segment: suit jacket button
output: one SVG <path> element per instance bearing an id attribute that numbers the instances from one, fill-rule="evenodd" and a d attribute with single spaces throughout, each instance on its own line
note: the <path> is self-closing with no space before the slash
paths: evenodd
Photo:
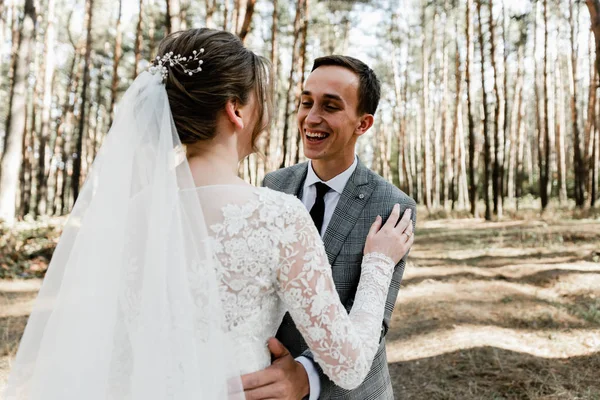
<path id="1" fill-rule="evenodd" d="M 358 195 L 359 199 L 364 199 L 365 195 L 361 193 L 360 195 L 359 193 L 359 197 Z"/>

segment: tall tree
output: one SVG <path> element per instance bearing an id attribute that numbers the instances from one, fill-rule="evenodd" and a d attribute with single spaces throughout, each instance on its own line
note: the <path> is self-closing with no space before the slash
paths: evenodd
<path id="1" fill-rule="evenodd" d="M 256 0 L 247 0 L 246 6 L 246 10 L 244 16 L 244 20 L 241 27 L 238 32 L 238 35 L 243 43 L 247 36 L 250 31 L 250 27 L 254 13 L 255 8 Z"/>
<path id="2" fill-rule="evenodd" d="M 429 211 L 432 207 L 432 175 L 431 144 L 430 129 L 429 96 L 429 62 L 430 52 L 427 40 L 426 30 L 427 24 L 427 2 L 423 0 L 422 5 L 421 25 L 422 45 L 422 85 L 423 91 L 421 108 L 421 112 L 423 135 L 424 155 L 425 161 L 424 165 L 423 190 L 423 197 L 425 200 L 425 205 Z"/>
<path id="3" fill-rule="evenodd" d="M 548 68 L 548 19 L 547 0 L 543 0 L 543 4 L 544 10 L 543 14 L 544 24 L 544 49 L 543 82 L 543 123 L 538 136 L 538 141 L 540 176 L 539 182 L 542 211 L 547 207 L 549 200 L 550 173 L 550 138 L 549 119 Z"/>
<path id="4" fill-rule="evenodd" d="M 477 0 L 478 24 L 478 29 L 480 49 L 481 63 L 482 95 L 482 107 L 483 111 L 482 116 L 482 126 L 484 141 L 484 176 L 483 189 L 485 205 L 485 220 L 491 220 L 492 214 L 489 193 L 489 184 L 490 176 L 489 171 L 491 160 L 491 154 L 488 123 L 489 118 L 488 109 L 487 91 L 485 85 L 485 43 L 483 31 L 482 6 L 482 0 Z"/>
<path id="5" fill-rule="evenodd" d="M 492 121 L 494 140 L 494 155 L 492 173 L 492 180 L 493 202 L 494 213 L 500 218 L 502 217 L 502 185 L 504 144 L 503 138 L 504 134 L 504 100 L 499 81 L 500 81 L 496 56 L 496 41 L 494 15 L 493 9 L 494 5 L 493 0 L 489 0 L 489 19 L 490 43 L 490 58 L 493 75 L 493 94 L 495 99 L 494 110 L 494 117 Z"/>
<path id="6" fill-rule="evenodd" d="M 55 0 L 49 0 L 47 6 L 47 18 L 44 43 L 44 50 L 43 89 L 43 94 L 41 118 L 41 128 L 39 146 L 37 173 L 37 186 L 36 197 L 34 201 L 34 214 L 38 215 L 46 212 L 46 204 L 47 180 L 45 179 L 46 161 L 47 156 L 46 152 L 47 144 L 50 132 L 50 117 L 52 102 L 53 87 L 55 60 L 54 48 L 56 39 L 55 18 Z"/>
<path id="7" fill-rule="evenodd" d="M 473 4 L 473 0 L 467 0 L 466 15 L 465 19 L 466 21 L 466 48 L 467 46 L 465 69 L 465 77 L 467 96 L 467 109 L 469 145 L 469 198 L 471 210 L 471 214 L 476 217 L 477 215 L 477 188 L 475 158 L 475 131 L 473 111 L 473 98 L 471 80 L 471 71 L 474 54 L 474 46 L 473 37 L 474 33 L 472 17 Z"/>
<path id="8" fill-rule="evenodd" d="M 73 170 L 71 185 L 73 200 L 76 201 L 79 193 L 80 185 L 84 129 L 86 125 L 86 115 L 85 115 L 87 104 L 87 92 L 89 84 L 90 60 L 92 48 L 92 33 L 94 0 L 86 0 L 86 19 L 85 23 L 86 31 L 86 43 L 85 47 L 83 81 L 82 84 L 81 103 L 78 132 L 76 139 L 76 144 L 74 153 Z"/>
<path id="9" fill-rule="evenodd" d="M 585 186 L 584 171 L 579 124 L 578 95 L 578 69 L 577 56 L 579 49 L 577 38 L 579 34 L 578 25 L 575 21 L 575 2 L 569 2 L 569 37 L 571 45 L 571 57 L 567 59 L 570 71 L 569 82 L 570 102 L 571 120 L 573 140 L 573 156 L 575 192 L 575 202 L 578 207 L 583 207 L 585 200 Z"/>
<path id="10" fill-rule="evenodd" d="M 17 51 L 15 55 L 14 67 L 13 94 L 10 105 L 10 117 L 5 137 L 4 151 L 0 160 L 0 218 L 10 225 L 14 223 L 16 210 L 16 198 L 18 187 L 20 166 L 23 158 L 22 153 L 22 147 L 27 115 L 26 116 L 27 93 L 27 77 L 29 70 L 30 57 L 34 47 L 34 33 L 36 14 L 33 0 L 25 0 Z"/>
<path id="11" fill-rule="evenodd" d="M 138 15 L 138 19 L 136 27 L 136 34 L 134 48 L 134 66 L 132 74 L 132 78 L 135 79 L 138 74 L 138 68 L 141 57 L 142 48 L 143 40 L 143 35 L 142 28 L 144 8 L 144 0 L 139 0 Z M 120 2 L 123 0 L 119 0 Z"/>
<path id="12" fill-rule="evenodd" d="M 118 69 L 122 55 L 122 30 L 121 26 L 122 10 L 122 4 L 123 0 L 118 0 L 118 5 L 115 40 L 113 52 L 112 69 L 112 79 L 110 95 L 109 118 L 109 126 L 111 126 L 114 118 L 114 109 L 116 104 L 119 79 Z"/>
<path id="13" fill-rule="evenodd" d="M 290 118 L 292 112 L 291 107 L 292 104 L 296 104 L 296 98 L 292 99 L 291 95 L 296 93 L 294 92 L 296 71 L 298 67 L 297 65 L 300 54 L 300 48 L 298 40 L 301 36 L 302 22 L 302 15 L 306 0 L 298 0 L 296 7 L 296 12 L 294 22 L 294 37 L 292 49 L 292 54 L 288 84 L 288 89 L 285 102 L 284 111 L 284 124 L 282 138 L 282 145 L 283 153 L 280 168 L 287 166 L 287 161 L 289 149 L 289 136 L 288 136 L 290 128 L 289 126 Z"/>

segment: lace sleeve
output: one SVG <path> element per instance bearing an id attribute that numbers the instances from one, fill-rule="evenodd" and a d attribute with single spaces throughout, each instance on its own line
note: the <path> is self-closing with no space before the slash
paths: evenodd
<path id="1" fill-rule="evenodd" d="M 287 218 L 286 234 L 281 246 L 281 257 L 278 274 L 279 293 L 293 319 L 323 371 L 336 385 L 349 390 L 357 387 L 364 379 L 370 368 L 377 349 L 384 312 L 384 306 L 394 267 L 394 261 L 383 254 L 369 253 L 363 257 L 361 277 L 352 310 L 349 315 L 341 303 L 333 281 L 331 270 L 321 239 L 309 215 L 303 205 L 299 201 L 294 209 L 293 218 Z"/>

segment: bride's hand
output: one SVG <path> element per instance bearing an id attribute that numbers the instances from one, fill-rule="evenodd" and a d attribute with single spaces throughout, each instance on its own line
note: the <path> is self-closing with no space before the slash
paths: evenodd
<path id="1" fill-rule="evenodd" d="M 382 217 L 378 216 L 369 231 L 365 245 L 364 254 L 373 253 L 381 253 L 391 258 L 397 264 L 408 251 L 414 242 L 413 227 L 411 219 L 412 209 L 407 209 L 400 220 L 400 205 L 396 203 L 386 223 L 382 226 Z"/>

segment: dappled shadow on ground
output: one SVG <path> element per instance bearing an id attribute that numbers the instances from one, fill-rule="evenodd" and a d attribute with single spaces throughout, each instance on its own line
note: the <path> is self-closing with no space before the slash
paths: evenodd
<path id="1" fill-rule="evenodd" d="M 411 253 L 388 335 L 388 358 L 396 395 L 400 399 L 600 399 L 600 384 L 595 380 L 600 364 L 600 221 L 559 222 L 548 224 L 537 221 L 511 221 L 497 224 L 470 220 L 461 228 L 456 221 L 428 221 L 419 228 L 415 245 Z"/>
<path id="2" fill-rule="evenodd" d="M 431 357 L 401 362 L 391 362 L 389 366 L 394 385 L 396 398 L 401 399 L 445 400 L 456 399 L 552 399 L 558 400 L 581 399 L 600 399 L 600 381 L 597 376 L 600 369 L 600 352 L 583 356 L 564 358 L 543 358 L 524 353 L 487 346 L 460 350 Z"/>

